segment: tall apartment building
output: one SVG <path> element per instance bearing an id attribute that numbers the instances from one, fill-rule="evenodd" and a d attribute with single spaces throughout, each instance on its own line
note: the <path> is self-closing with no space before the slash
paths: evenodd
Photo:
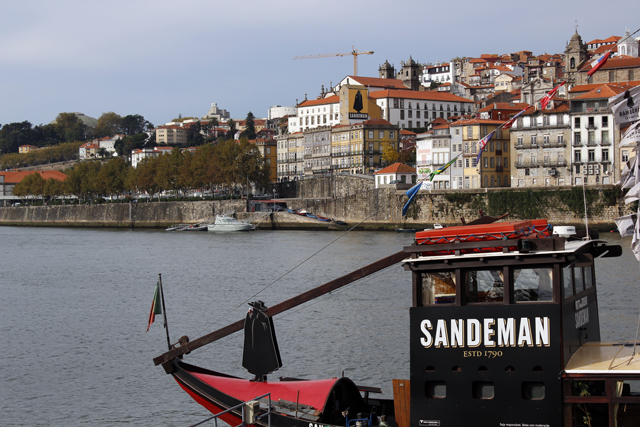
<path id="1" fill-rule="evenodd" d="M 571 151 L 569 142 L 571 138 L 571 128 L 568 102 L 553 100 L 546 110 L 540 110 L 530 109 L 517 119 L 510 133 L 513 150 L 511 187 L 572 186 L 571 171 L 569 164 Z"/>

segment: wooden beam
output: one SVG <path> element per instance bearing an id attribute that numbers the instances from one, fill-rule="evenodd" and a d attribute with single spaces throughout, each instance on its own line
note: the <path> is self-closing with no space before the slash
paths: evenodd
<path id="1" fill-rule="evenodd" d="M 407 253 L 400 251 L 364 267 L 339 278 L 326 283 L 297 296 L 277 304 L 267 309 L 267 315 L 273 316 L 295 307 L 330 292 L 338 289 L 344 286 L 395 264 L 407 257 Z M 205 345 L 225 337 L 244 328 L 244 318 L 218 330 L 173 349 L 153 359 L 155 365 L 158 365 L 190 352 Z"/>

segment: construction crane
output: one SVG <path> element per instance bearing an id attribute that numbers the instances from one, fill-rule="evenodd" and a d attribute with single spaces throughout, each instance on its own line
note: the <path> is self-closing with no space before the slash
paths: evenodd
<path id="1" fill-rule="evenodd" d="M 322 54 L 318 55 L 302 56 L 295 57 L 294 60 L 297 59 L 323 58 L 330 57 L 334 57 L 338 56 L 341 57 L 349 55 L 353 55 L 354 72 L 354 76 L 358 76 L 357 63 L 358 65 L 357 59 L 358 55 L 370 55 L 374 53 L 373 51 L 360 51 L 356 50 L 352 44 L 352 52 L 338 53 Z"/>

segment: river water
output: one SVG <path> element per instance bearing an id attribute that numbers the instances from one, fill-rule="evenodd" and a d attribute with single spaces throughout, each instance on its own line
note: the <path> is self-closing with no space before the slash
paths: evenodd
<path id="1" fill-rule="evenodd" d="M 411 245 L 411 233 L 300 231 L 260 231 L 248 233 L 173 233 L 157 230 L 131 230 L 0 227 L 0 340 L 4 354 L 0 369 L 0 426 L 110 426 L 118 424 L 141 426 L 186 426 L 206 418 L 210 414 L 190 398 L 161 367 L 154 366 L 152 359 L 167 350 L 167 343 L 161 317 L 145 332 L 158 274 L 162 274 L 172 343 L 184 334 L 193 339 L 245 317 L 248 300 L 262 299 L 268 307 Z M 391 378 L 409 378 L 408 308 L 411 302 L 411 275 L 397 265 L 273 318 L 284 366 L 273 376 L 316 378 L 345 375 L 362 385 L 381 386 L 385 397 L 392 397 Z M 629 249 L 630 239 L 622 239 L 623 257 L 599 260 L 597 267 L 602 340 L 634 339 L 639 309 L 639 266 Z M 207 368 L 248 378 L 252 377 L 242 367 L 241 332 L 192 352 L 185 360 Z M 620 243 L 618 234 L 603 236 Z"/>

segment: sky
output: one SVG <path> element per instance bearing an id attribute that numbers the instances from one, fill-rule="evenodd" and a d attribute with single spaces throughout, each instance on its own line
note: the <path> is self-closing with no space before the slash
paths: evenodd
<path id="1" fill-rule="evenodd" d="M 230 112 L 232 118 L 244 119 L 250 110 L 256 118 L 266 117 L 270 105 L 292 106 L 306 97 L 313 100 L 325 88 L 353 74 L 353 56 L 293 60 L 298 56 L 352 52 L 352 46 L 359 51 L 374 51 L 373 55 L 358 55 L 358 75 L 377 77 L 379 67 L 387 60 L 397 69 L 411 57 L 420 63 L 444 62 L 456 57 L 511 53 L 527 49 L 535 54 L 563 52 L 576 27 L 584 42 L 624 34 L 625 28 L 635 31 L 640 25 L 637 14 L 629 11 L 629 0 L 540 1 L 533 2 L 460 0 L 456 1 L 406 0 L 387 1 L 243 0 L 228 1 L 200 0 L 26 0 L 18 1 L 0 0 L 0 124 L 28 121 L 34 125 L 50 123 L 60 112 L 80 112 L 96 118 L 109 111 L 120 115 L 139 114 L 157 126 L 178 117 L 204 117 L 213 102 Z"/>

